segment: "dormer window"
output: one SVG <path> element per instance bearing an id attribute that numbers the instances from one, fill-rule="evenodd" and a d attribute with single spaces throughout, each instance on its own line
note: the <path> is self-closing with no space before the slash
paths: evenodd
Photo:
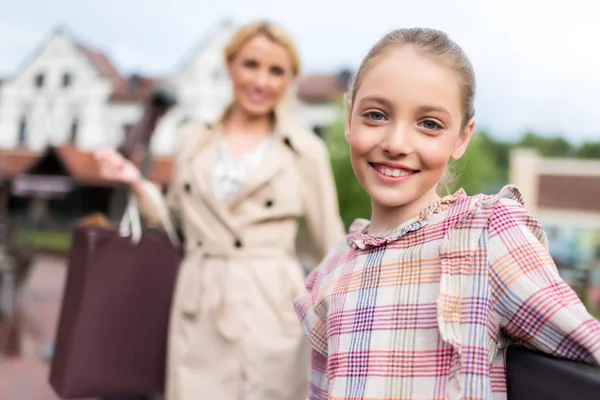
<path id="1" fill-rule="evenodd" d="M 17 142 L 18 146 L 23 146 L 26 144 L 27 140 L 28 133 L 27 120 L 25 116 L 22 116 L 19 122 L 17 136 Z"/>
<path id="2" fill-rule="evenodd" d="M 37 74 L 34 79 L 34 83 L 37 88 L 41 88 L 44 86 L 45 78 L 44 74 L 40 73 L 41 74 Z"/>
<path id="3" fill-rule="evenodd" d="M 133 74 L 128 80 L 128 85 L 130 90 L 134 90 L 134 91 L 140 88 L 143 82 L 143 80 L 141 76 L 137 74 Z"/>
<path id="4" fill-rule="evenodd" d="M 63 74 L 62 79 L 62 86 L 66 88 L 72 85 L 72 75 L 69 73 L 67 72 Z"/>
<path id="5" fill-rule="evenodd" d="M 79 122 L 77 118 L 74 118 L 71 123 L 69 134 L 69 142 L 72 144 L 76 144 L 79 128 Z"/>

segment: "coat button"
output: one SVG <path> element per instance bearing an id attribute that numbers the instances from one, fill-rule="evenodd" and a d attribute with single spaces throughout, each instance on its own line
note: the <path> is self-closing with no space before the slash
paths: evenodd
<path id="1" fill-rule="evenodd" d="M 200 240 L 197 241 L 197 246 L 200 247 L 203 245 L 203 242 Z"/>
<path id="2" fill-rule="evenodd" d="M 240 241 L 242 240 L 236 239 L 234 243 L 234 246 L 237 248 L 241 248 L 242 246 L 242 242 Z"/>
<path id="3" fill-rule="evenodd" d="M 270 199 L 265 202 L 265 207 L 269 208 L 273 206 L 273 204 L 274 204 L 272 200 L 271 201 Z"/>
<path id="4" fill-rule="evenodd" d="M 184 186 L 184 188 L 185 192 L 189 193 L 191 189 L 191 187 L 189 183 L 185 183 Z"/>

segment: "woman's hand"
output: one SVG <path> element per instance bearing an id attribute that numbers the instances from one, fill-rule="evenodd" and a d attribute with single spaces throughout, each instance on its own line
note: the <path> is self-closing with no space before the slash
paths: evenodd
<path id="1" fill-rule="evenodd" d="M 94 155 L 99 168 L 100 177 L 109 181 L 121 183 L 127 185 L 132 190 L 139 193 L 139 189 L 143 180 L 143 177 L 139 169 L 131 162 L 114 149 L 103 149 L 95 152 Z"/>

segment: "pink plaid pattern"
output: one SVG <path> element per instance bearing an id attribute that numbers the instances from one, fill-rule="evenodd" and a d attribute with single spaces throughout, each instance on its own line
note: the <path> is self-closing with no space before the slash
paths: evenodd
<path id="1" fill-rule="evenodd" d="M 525 209 L 517 188 L 507 186 L 498 195 L 469 197 L 461 190 L 426 209 L 417 217 L 382 235 L 373 236 L 366 234 L 368 222 L 360 219 L 354 223 L 346 241 L 339 243 L 307 279 L 308 294 L 296 300 L 296 309 L 312 347 L 312 367 L 310 377 L 310 399 L 414 399 L 506 399 L 505 349 L 511 341 L 521 341 L 556 356 L 592 363 L 600 363 L 600 322 L 591 317 L 575 294 L 561 279 L 546 247 L 546 238 L 542 227 Z"/>

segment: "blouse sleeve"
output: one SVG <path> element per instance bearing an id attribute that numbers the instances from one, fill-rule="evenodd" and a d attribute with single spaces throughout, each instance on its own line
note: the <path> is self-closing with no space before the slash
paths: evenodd
<path id="1" fill-rule="evenodd" d="M 496 311 L 500 318 L 501 326 L 507 335 L 518 341 L 555 356 L 589 363 L 600 364 L 600 322 L 590 315 L 576 294 L 561 278 L 548 250 L 546 236 L 540 223 L 518 202 L 508 199 L 501 199 L 495 207 L 489 222 L 488 253 L 490 268 L 491 289 Z"/>

